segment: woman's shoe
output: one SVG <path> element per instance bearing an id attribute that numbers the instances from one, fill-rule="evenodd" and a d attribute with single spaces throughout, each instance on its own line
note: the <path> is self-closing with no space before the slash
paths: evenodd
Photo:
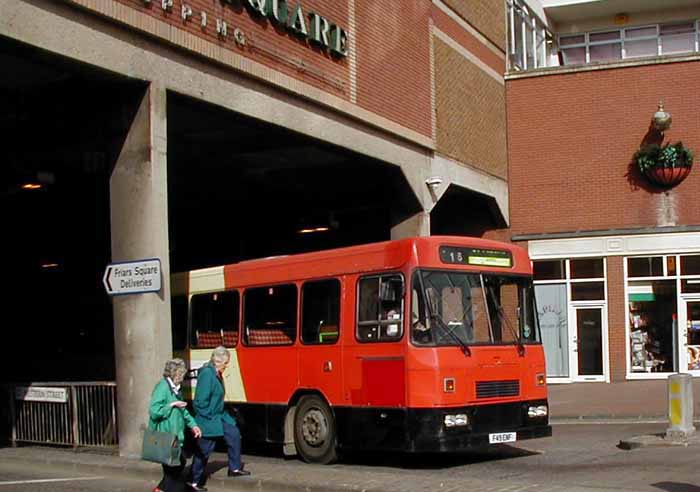
<path id="1" fill-rule="evenodd" d="M 248 471 L 241 469 L 239 470 L 228 470 L 228 475 L 229 477 L 248 476 L 252 474 Z"/>

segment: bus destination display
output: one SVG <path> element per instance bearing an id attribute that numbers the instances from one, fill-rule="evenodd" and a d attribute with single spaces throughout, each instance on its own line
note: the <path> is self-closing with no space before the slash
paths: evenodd
<path id="1" fill-rule="evenodd" d="M 487 249 L 459 247 L 440 246 L 439 250 L 440 258 L 443 263 L 454 264 L 461 264 L 496 267 L 510 268 L 513 264 L 512 255 L 510 251 Z"/>

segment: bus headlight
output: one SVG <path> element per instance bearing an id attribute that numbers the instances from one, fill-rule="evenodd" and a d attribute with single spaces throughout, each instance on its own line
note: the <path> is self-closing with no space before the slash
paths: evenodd
<path id="1" fill-rule="evenodd" d="M 528 407 L 528 417 L 531 418 L 535 418 L 544 417 L 548 415 L 548 407 L 545 405 L 542 405 L 538 406 L 532 406 Z"/>
<path id="2" fill-rule="evenodd" d="M 453 415 L 445 415 L 444 420 L 444 425 L 449 428 L 459 426 L 464 426 L 468 425 L 468 418 L 466 414 L 457 414 Z"/>

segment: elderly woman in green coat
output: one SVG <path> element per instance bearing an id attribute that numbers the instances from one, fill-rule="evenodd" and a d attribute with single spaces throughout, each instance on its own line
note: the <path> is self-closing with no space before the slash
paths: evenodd
<path id="1" fill-rule="evenodd" d="M 188 484 L 193 491 L 206 491 L 204 484 L 206 480 L 205 471 L 209 457 L 215 446 L 217 440 L 223 438 L 228 448 L 228 477 L 237 477 L 250 475 L 249 471 L 243 469 L 243 464 L 241 460 L 241 435 L 234 418 L 226 412 L 224 402 L 225 390 L 223 378 L 223 373 L 229 364 L 231 356 L 230 352 L 223 346 L 218 346 L 213 351 L 209 362 L 205 364 L 199 369 L 193 405 L 196 413 L 196 417 L 202 428 L 202 437 L 198 441 L 198 447 L 194 454 L 191 471 L 192 479 Z"/>
<path id="2" fill-rule="evenodd" d="M 180 386 L 187 371 L 186 363 L 181 359 L 173 359 L 166 362 L 162 379 L 156 384 L 151 397 L 149 412 L 149 429 L 176 434 L 180 445 L 184 444 L 185 432 L 185 427 L 192 429 L 195 438 L 201 437 L 201 431 L 196 421 L 186 408 L 186 402 L 182 400 L 182 395 L 180 391 Z M 181 492 L 185 490 L 185 484 L 182 472 L 185 466 L 185 457 L 181 455 L 181 463 L 177 466 L 172 466 L 163 465 L 163 477 L 158 485 L 154 488 L 152 492 Z"/>

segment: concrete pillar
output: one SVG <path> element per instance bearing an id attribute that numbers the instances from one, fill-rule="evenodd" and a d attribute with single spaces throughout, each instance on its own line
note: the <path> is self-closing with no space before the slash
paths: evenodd
<path id="1" fill-rule="evenodd" d="M 391 227 L 391 238 L 392 240 L 418 236 L 430 236 L 430 214 L 425 211 L 420 211 L 414 215 Z"/>
<path id="2" fill-rule="evenodd" d="M 112 258 L 114 262 L 152 258 L 160 258 L 163 276 L 161 292 L 120 296 L 113 297 L 116 378 L 118 399 L 118 418 L 120 455 L 127 457 L 140 457 L 143 429 L 147 422 L 150 394 L 162 371 L 165 361 L 172 356 L 170 300 L 167 183 L 166 90 L 152 84 L 146 92 L 131 126 L 110 180 Z"/>

